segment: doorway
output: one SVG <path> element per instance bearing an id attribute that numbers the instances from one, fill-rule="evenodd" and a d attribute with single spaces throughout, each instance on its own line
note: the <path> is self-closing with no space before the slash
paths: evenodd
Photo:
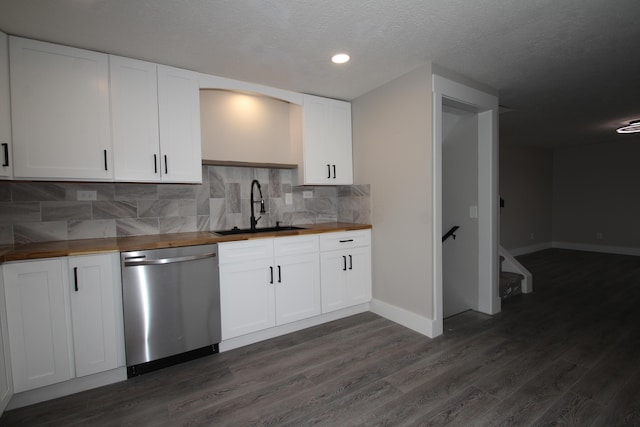
<path id="1" fill-rule="evenodd" d="M 469 309 L 488 314 L 494 314 L 500 311 L 500 300 L 498 296 L 498 153 L 497 119 L 498 115 L 498 98 L 493 95 L 434 74 L 433 79 L 433 131 L 434 153 L 433 157 L 434 231 L 434 326 L 442 331 L 442 322 L 444 317 Z M 456 240 L 441 241 L 440 237 L 455 225 L 459 226 Z"/>

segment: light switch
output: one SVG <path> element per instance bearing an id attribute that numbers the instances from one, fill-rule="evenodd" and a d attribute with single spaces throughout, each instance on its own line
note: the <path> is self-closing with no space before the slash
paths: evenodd
<path id="1" fill-rule="evenodd" d="M 470 218 L 478 218 L 478 206 L 470 206 L 469 208 L 469 212 Z"/>
<path id="2" fill-rule="evenodd" d="M 93 201 L 97 200 L 97 195 L 96 191 L 92 190 L 78 190 L 77 193 L 77 200 L 82 201 Z"/>
<path id="3" fill-rule="evenodd" d="M 309 190 L 305 191 L 303 191 L 303 197 L 304 199 L 313 198 L 313 191 Z"/>

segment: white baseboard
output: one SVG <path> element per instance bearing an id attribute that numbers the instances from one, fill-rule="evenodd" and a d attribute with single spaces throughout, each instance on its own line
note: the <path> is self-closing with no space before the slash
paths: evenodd
<path id="1" fill-rule="evenodd" d="M 522 247 L 514 249 L 508 249 L 508 252 L 513 256 L 518 256 L 527 254 L 547 249 L 554 247 L 551 242 L 543 242 L 543 243 Z"/>
<path id="2" fill-rule="evenodd" d="M 610 246 L 593 244 L 589 244 L 565 242 L 560 242 L 554 241 L 551 246 L 555 248 L 575 250 L 592 252 L 607 253 L 625 255 L 640 256 L 640 248 L 626 247 Z"/>
<path id="3" fill-rule="evenodd" d="M 73 379 L 56 384 L 14 394 L 7 408 L 9 410 L 18 408 L 69 395 L 114 383 L 127 380 L 127 376 L 126 367 L 119 368 L 104 372 Z"/>
<path id="4" fill-rule="evenodd" d="M 365 303 L 313 317 L 244 335 L 224 340 L 219 345 L 219 351 L 223 352 L 262 341 L 325 323 L 365 312 L 370 311 L 370 303 Z"/>
<path id="5" fill-rule="evenodd" d="M 379 300 L 373 299 L 371 302 L 371 311 L 394 322 L 427 336 L 433 338 L 442 334 L 443 328 L 442 321 L 438 321 L 421 316 L 417 314 Z"/>

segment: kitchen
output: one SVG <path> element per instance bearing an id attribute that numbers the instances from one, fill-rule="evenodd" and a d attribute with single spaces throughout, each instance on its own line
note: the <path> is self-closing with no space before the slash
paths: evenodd
<path id="1" fill-rule="evenodd" d="M 237 156 L 252 150 L 240 149 L 231 159 L 201 159 L 199 91 L 212 78 L 217 89 L 237 89 L 230 86 L 242 84 L 172 68 L 11 36 L 11 119 L 13 142 L 7 158 L 13 166 L 12 180 L 1 183 L 6 196 L 2 211 L 5 243 L 14 244 L 5 250 L 3 268 L 9 308 L 20 307 L 20 311 L 8 310 L 8 320 L 2 319 L 4 340 L 9 335 L 8 348 L 13 356 L 14 397 L 11 408 L 123 379 L 124 352 L 119 263 L 113 253 L 170 246 L 198 245 L 248 239 L 246 233 L 221 237 L 211 231 L 246 227 L 253 198 L 253 182 L 263 182 L 261 229 L 266 226 L 309 224 L 299 231 L 261 233 L 255 242 L 266 243 L 307 239 L 316 245 L 311 251 L 315 309 L 311 313 L 277 322 L 290 324 L 284 328 L 268 330 L 268 325 L 233 334 L 223 330 L 223 350 L 366 310 L 371 296 L 369 249 L 360 255 L 360 247 L 369 248 L 368 227 L 368 185 L 352 186 L 350 163 L 344 168 L 341 158 L 325 166 L 330 171 L 313 186 L 298 187 L 301 178 L 308 185 L 319 175 L 299 178 L 303 168 L 286 149 L 281 161 L 254 162 Z M 101 343 L 112 360 L 109 368 L 82 368 L 78 351 L 88 344 L 77 343 L 70 326 L 91 323 L 90 313 L 81 314 L 68 294 L 65 282 L 75 283 L 75 291 L 94 261 L 82 255 L 94 254 L 98 276 L 91 279 L 98 283 L 97 310 L 110 315 L 93 327 L 109 329 Z M 358 251 L 358 281 L 364 288 L 353 302 L 327 301 L 320 315 L 320 245 L 328 266 L 349 258 L 349 270 L 353 270 L 353 254 L 330 257 L 341 245 L 331 243 L 337 234 Z M 329 127 L 342 132 L 350 148 L 350 120 L 342 120 L 342 127 L 326 126 L 326 103 L 339 103 L 342 116 L 348 103 L 309 97 L 308 106 L 320 100 L 320 122 L 306 117 L 313 108 L 291 107 L 300 133 L 305 122 L 317 127 L 304 129 L 306 137 Z M 65 93 L 80 93 L 84 81 L 102 82 L 109 63 L 110 87 L 99 87 L 96 98 L 93 86 L 66 104 L 59 102 Z M 119 141 L 121 151 L 104 148 L 104 124 L 110 122 L 114 142 Z M 20 290 L 28 288 L 34 275 L 45 274 L 44 282 L 36 282 L 30 297 Z M 50 292 L 57 293 L 51 307 L 41 306 L 41 299 Z M 111 107 L 111 120 L 103 118 L 105 99 Z M 285 97 L 301 102 L 303 95 L 287 93 Z M 185 136 L 197 149 L 184 150 Z M 94 125 L 95 129 L 74 129 L 75 124 Z M 145 153 L 140 141 L 155 144 Z M 283 120 L 289 133 L 289 106 Z M 171 139 L 181 141 L 177 151 L 171 148 Z M 36 121 L 43 124 L 34 131 L 28 123 Z M 75 346 L 75 370 L 69 351 Z M 158 133 L 158 128 L 163 151 L 157 153 Z M 154 100 L 155 87 L 165 87 Z M 322 245 L 318 244 L 318 233 L 325 235 Z M 86 135 L 96 135 L 95 141 L 86 141 Z M 41 145 L 45 137 L 55 143 Z M 263 331 L 261 335 L 249 335 L 251 331 Z M 223 326 L 226 311 L 222 300 Z M 173 86 L 165 81 L 173 79 L 178 83 Z M 139 162 L 143 156 L 154 162 Z M 263 95 L 272 95 L 268 87 Z M 100 160 L 92 167 L 91 159 Z"/>

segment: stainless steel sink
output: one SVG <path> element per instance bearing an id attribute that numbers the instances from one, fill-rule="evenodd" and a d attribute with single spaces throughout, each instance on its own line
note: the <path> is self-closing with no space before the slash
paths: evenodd
<path id="1" fill-rule="evenodd" d="M 235 227 L 232 229 L 214 231 L 213 233 L 221 235 L 246 234 L 245 233 L 253 234 L 260 233 L 282 231 L 295 230 L 299 230 L 304 229 L 303 227 L 289 226 L 278 226 L 274 227 L 268 227 L 252 229 L 246 228 L 239 228 Z"/>

